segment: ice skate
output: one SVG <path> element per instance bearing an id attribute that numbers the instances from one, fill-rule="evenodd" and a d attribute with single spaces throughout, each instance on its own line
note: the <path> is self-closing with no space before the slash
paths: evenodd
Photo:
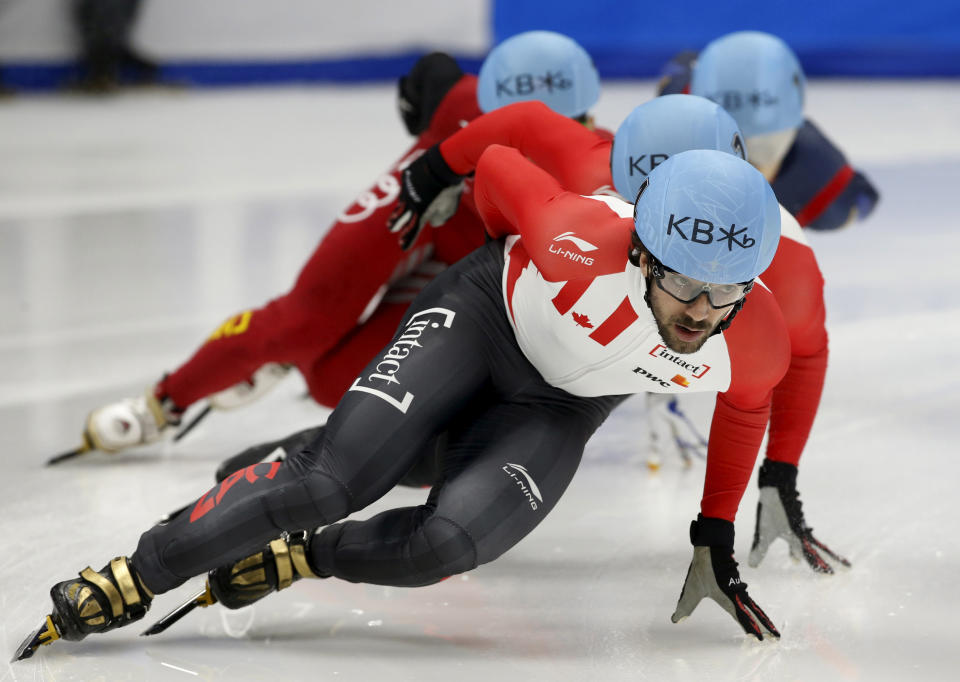
<path id="1" fill-rule="evenodd" d="M 13 660 L 29 658 L 41 646 L 49 644 L 58 639 L 80 641 L 88 635 L 109 631 L 140 619 L 144 616 L 149 608 L 153 595 L 143 584 L 129 559 L 125 557 L 117 557 L 99 571 L 95 572 L 89 566 L 80 572 L 78 577 L 58 583 L 52 587 L 50 592 L 53 603 L 53 609 L 37 632 L 27 637 L 18 649 Z"/>
<path id="2" fill-rule="evenodd" d="M 217 568 L 209 572 L 204 590 L 162 618 L 141 634 L 148 636 L 161 633 L 196 608 L 209 606 L 218 603 L 229 609 L 238 609 L 248 606 L 274 592 L 285 589 L 301 578 L 320 578 L 325 577 L 315 572 L 309 561 L 309 544 L 314 531 L 301 531 L 293 534 L 286 534 L 270 543 L 261 551 L 238 561 Z"/>
<path id="3" fill-rule="evenodd" d="M 149 391 L 142 396 L 127 399 L 96 409 L 88 416 L 84 436 L 91 448 L 110 453 L 115 453 L 132 447 L 157 441 L 166 429 L 179 425 L 181 411 L 168 400 L 157 397 Z"/>
<path id="4" fill-rule="evenodd" d="M 212 395 L 209 399 L 211 407 L 218 410 L 227 410 L 245 406 L 257 400 L 270 391 L 286 377 L 292 366 L 288 364 L 268 363 L 262 366 L 248 379 Z"/>
<path id="5" fill-rule="evenodd" d="M 248 379 L 216 393 L 210 396 L 205 406 L 187 421 L 174 437 L 175 442 L 179 441 L 203 421 L 213 409 L 222 410 L 229 410 L 245 406 L 257 400 L 270 391 L 286 377 L 293 365 L 288 364 L 268 363 L 261 367 Z"/>

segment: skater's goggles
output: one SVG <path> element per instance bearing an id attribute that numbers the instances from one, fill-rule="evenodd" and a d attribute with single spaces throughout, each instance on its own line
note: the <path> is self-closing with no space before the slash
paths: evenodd
<path id="1" fill-rule="evenodd" d="M 650 254 L 651 258 L 653 276 L 659 288 L 677 300 L 683 303 L 693 303 L 701 294 L 706 293 L 710 305 L 715 309 L 720 309 L 732 305 L 744 297 L 753 288 L 753 280 L 744 283 L 720 284 L 703 282 L 686 276 L 667 267 Z"/>

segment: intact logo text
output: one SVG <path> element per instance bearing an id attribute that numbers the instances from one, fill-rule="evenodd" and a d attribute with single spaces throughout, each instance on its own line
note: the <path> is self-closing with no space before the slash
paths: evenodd
<path id="1" fill-rule="evenodd" d="M 456 314 L 453 310 L 438 307 L 420 311 L 412 315 L 399 336 L 380 358 L 369 374 L 357 378 L 348 390 L 368 393 L 377 397 L 404 413 L 407 411 L 415 396 L 404 389 L 398 374 L 405 359 L 418 348 L 422 348 L 427 339 L 424 335 L 429 329 L 450 328 Z"/>
<path id="2" fill-rule="evenodd" d="M 650 356 L 664 359 L 680 367 L 691 374 L 694 379 L 700 379 L 711 369 L 710 365 L 690 363 L 683 359 L 681 355 L 671 352 L 667 347 L 662 344 L 657 344 L 649 353 Z M 689 387 L 690 382 L 685 376 L 678 374 L 673 377 L 670 381 L 684 387 Z"/>

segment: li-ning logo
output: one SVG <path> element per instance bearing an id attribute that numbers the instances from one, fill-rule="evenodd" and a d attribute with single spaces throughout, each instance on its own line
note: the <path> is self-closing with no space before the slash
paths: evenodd
<path id="1" fill-rule="evenodd" d="M 520 487 L 522 493 L 525 495 L 532 510 L 538 510 L 538 503 L 543 504 L 542 495 L 527 469 L 519 464 L 508 463 L 502 467 L 502 470 L 515 480 L 516 484 Z"/>
<path id="2" fill-rule="evenodd" d="M 672 212 L 669 218 L 666 234 L 670 235 L 675 231 L 682 239 L 700 244 L 710 244 L 714 241 L 721 242 L 727 241 L 728 251 L 732 251 L 734 244 L 743 249 L 751 248 L 756 244 L 756 240 L 746 234 L 748 228 L 744 227 L 738 229 L 735 224 L 731 224 L 730 228 L 718 227 L 722 236 L 715 238 L 713 223 L 708 220 L 700 218 L 694 218 L 692 224 L 682 225 L 687 221 L 692 219 L 689 215 L 678 220 Z M 683 230 L 687 230 L 690 234 L 689 238 Z M 743 234 L 742 241 L 736 238 Z"/>
<path id="3" fill-rule="evenodd" d="M 366 377 L 362 376 L 358 377 L 348 390 L 369 393 L 383 400 L 403 413 L 407 411 L 414 398 L 413 394 L 404 390 L 401 397 L 400 392 L 400 382 L 396 375 L 401 367 L 401 362 L 409 356 L 413 349 L 423 347 L 419 340 L 427 328 L 451 327 L 456 313 L 446 308 L 430 308 L 416 313 L 411 316 L 401 334 Z M 437 315 L 442 316 L 442 322 L 434 321 Z M 361 381 L 376 387 L 361 385 Z"/>
<path id="4" fill-rule="evenodd" d="M 573 81 L 565 77 L 561 71 L 554 72 L 548 71 L 542 75 L 530 73 L 522 73 L 511 75 L 503 79 L 496 81 L 496 97 L 511 97 L 531 95 L 539 91 L 549 92 L 570 90 L 573 86 Z"/>
<path id="5" fill-rule="evenodd" d="M 552 243 L 548 245 L 549 252 L 569 259 L 575 262 L 590 266 L 594 264 L 594 258 L 556 245 Z M 598 247 L 581 238 L 575 236 L 574 232 L 565 232 L 553 238 L 552 242 L 558 242 L 569 241 L 581 252 L 590 252 L 598 249 Z"/>
<path id="6" fill-rule="evenodd" d="M 575 245 L 581 252 L 588 252 L 596 250 L 598 247 L 581 238 L 575 236 L 575 233 L 568 231 L 554 237 L 552 241 L 556 242 L 565 241 L 569 241 Z"/>
<path id="7" fill-rule="evenodd" d="M 690 372 L 693 377 L 697 379 L 701 378 L 712 368 L 707 364 L 698 365 L 687 362 L 678 355 L 672 353 L 662 344 L 657 344 L 649 353 L 650 356 L 662 358 L 675 364 Z M 674 378 L 673 382 L 685 386 L 689 385 L 684 378 L 679 376 Z"/>
<path id="8" fill-rule="evenodd" d="M 637 157 L 629 156 L 629 175 L 633 176 L 635 171 L 644 177 L 657 166 L 669 158 L 668 154 L 650 154 L 649 156 L 643 155 Z M 648 159 L 646 163 L 641 165 L 644 159 Z"/>

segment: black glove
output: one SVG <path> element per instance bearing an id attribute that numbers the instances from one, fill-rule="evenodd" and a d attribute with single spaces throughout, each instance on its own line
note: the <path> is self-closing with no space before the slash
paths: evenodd
<path id="1" fill-rule="evenodd" d="M 450 169 L 439 150 L 438 145 L 434 145 L 401 172 L 401 188 L 397 204 L 388 221 L 388 228 L 391 233 L 400 233 L 400 246 L 406 251 L 415 242 L 424 225 L 429 223 L 436 227 L 442 225 L 456 212 L 462 187 L 462 178 Z"/>
<path id="2" fill-rule="evenodd" d="M 690 533 L 694 553 L 676 609 L 670 619 L 676 624 L 690 615 L 703 598 L 710 597 L 739 622 L 745 632 L 762 641 L 764 633 L 780 638 L 780 634 L 767 616 L 747 593 L 747 584 L 741 580 L 733 555 L 734 525 L 730 521 L 698 515 L 697 520 L 691 523 Z"/>
<path id="3" fill-rule="evenodd" d="M 434 113 L 446 94 L 465 75 L 454 59 L 445 53 L 435 52 L 420 58 L 407 75 L 399 78 L 397 106 L 405 126 L 411 135 L 419 135 L 427 129 Z"/>
<path id="4" fill-rule="evenodd" d="M 751 567 L 759 566 L 772 542 L 778 538 L 783 538 L 789 544 L 791 556 L 796 560 L 803 558 L 814 571 L 831 575 L 838 567 L 849 568 L 851 563 L 831 550 L 813 536 L 813 529 L 806 525 L 796 485 L 797 467 L 788 463 L 765 460 L 759 471 L 760 498 L 758 502 L 756 527 L 748 562 Z"/>

